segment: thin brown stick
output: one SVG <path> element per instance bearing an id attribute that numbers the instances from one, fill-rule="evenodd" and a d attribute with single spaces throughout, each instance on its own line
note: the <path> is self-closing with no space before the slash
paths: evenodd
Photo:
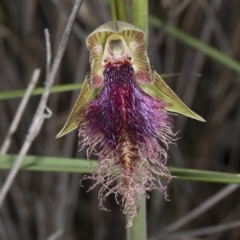
<path id="1" fill-rule="evenodd" d="M 209 209 L 215 205 L 221 200 L 226 197 L 230 195 L 229 194 L 233 192 L 240 187 L 236 184 L 231 184 L 225 187 L 220 191 L 205 201 L 199 206 L 175 222 L 168 226 L 165 230 L 167 232 L 172 232 L 177 230 L 194 219 L 202 214 Z"/>
<path id="2" fill-rule="evenodd" d="M 45 89 L 43 93 L 37 109 L 29 129 L 28 134 L 25 140 L 18 156 L 1 190 L 0 195 L 0 207 L 1 207 L 6 195 L 9 190 L 16 175 L 20 167 L 24 157 L 27 153 L 33 141 L 38 134 L 40 130 L 45 119 L 51 117 L 51 112 L 46 106 L 48 98 L 50 93 L 50 89 L 53 84 L 58 69 L 63 56 L 70 33 L 74 22 L 82 2 L 82 0 L 76 0 L 71 14 L 70 16 L 58 49 L 53 65 L 49 74 L 46 81 Z M 45 109 L 46 111 L 48 113 L 45 113 Z"/>
<path id="3" fill-rule="evenodd" d="M 32 93 L 38 81 L 40 73 L 40 69 L 35 69 L 33 73 L 32 77 L 25 93 L 22 99 L 14 118 L 11 124 L 0 151 L 0 154 L 6 154 L 8 150 L 11 143 L 11 139 L 17 128 L 22 117 L 24 111 Z"/>
<path id="4" fill-rule="evenodd" d="M 48 29 L 46 29 L 44 30 L 46 42 L 46 73 L 47 79 L 50 73 L 51 65 L 51 51 L 50 36 Z"/>
<path id="5" fill-rule="evenodd" d="M 43 114 L 38 110 L 44 107 L 42 105 L 44 104 L 41 100 L 38 108 L 36 112 L 31 125 L 29 129 L 29 132 L 20 151 L 14 164 L 8 175 L 6 180 L 4 183 L 0 193 L 0 207 L 1 207 L 6 195 L 9 190 L 16 175 L 20 167 L 24 157 L 29 149 L 34 138 L 35 138 L 39 131 L 43 122 L 44 118 L 44 114 Z"/>
<path id="6" fill-rule="evenodd" d="M 63 234 L 63 230 L 61 229 L 57 231 L 47 238 L 47 240 L 56 240 Z"/>
<path id="7" fill-rule="evenodd" d="M 212 226 L 208 227 L 194 230 L 190 231 L 181 232 L 177 232 L 172 235 L 168 236 L 165 237 L 170 240 L 181 239 L 189 239 L 193 237 L 197 237 L 207 235 L 213 234 L 221 232 L 240 227 L 240 220 L 237 221 L 234 221 L 229 223 L 221 224 L 222 225 Z"/>

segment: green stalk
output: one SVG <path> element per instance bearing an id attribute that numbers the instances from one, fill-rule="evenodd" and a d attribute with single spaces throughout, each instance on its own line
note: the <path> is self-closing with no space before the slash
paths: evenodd
<path id="1" fill-rule="evenodd" d="M 146 240 L 147 238 L 147 227 L 146 220 L 146 198 L 144 197 L 142 197 L 141 204 L 139 211 L 133 220 L 133 226 L 127 230 L 127 240 Z"/>
<path id="2" fill-rule="evenodd" d="M 114 21 L 118 20 L 117 19 L 116 11 L 115 0 L 111 0 L 111 12 L 112 20 Z"/>
<path id="3" fill-rule="evenodd" d="M 148 1 L 146 0 L 132 0 L 133 24 L 134 25 L 139 28 L 143 31 L 145 32 L 146 40 L 146 47 L 148 43 Z"/>
<path id="4" fill-rule="evenodd" d="M 22 164 L 19 170 L 32 171 L 57 172 L 82 173 L 92 173 L 97 166 L 97 161 L 89 161 L 85 159 L 61 158 L 57 157 L 35 156 L 27 155 L 24 159 Z M 209 171 L 189 169 L 177 168 L 169 168 L 174 180 L 180 180 L 197 181 L 217 183 L 235 183 L 240 184 L 240 174 L 228 173 Z M 0 169 L 6 170 L 11 169 L 17 155 L 12 155 L 8 154 L 6 155 L 0 155 Z"/>
<path id="5" fill-rule="evenodd" d="M 111 6 L 112 20 L 115 21 L 123 21 L 127 22 L 127 10 L 125 0 L 111 0 Z"/>
<path id="6" fill-rule="evenodd" d="M 147 238 L 147 225 L 146 220 L 147 222 L 146 209 L 146 198 L 142 197 L 140 208 L 138 213 L 133 220 L 133 225 L 132 227 L 127 229 L 127 240 L 146 240 Z M 148 0 L 132 0 L 133 25 L 134 25 L 142 30 L 145 34 L 145 46 L 149 45 L 148 44 Z"/>

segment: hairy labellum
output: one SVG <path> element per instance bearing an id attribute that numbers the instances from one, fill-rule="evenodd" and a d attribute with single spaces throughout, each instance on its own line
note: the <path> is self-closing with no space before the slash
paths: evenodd
<path id="1" fill-rule="evenodd" d="M 98 184 L 103 184 L 99 194 L 100 205 L 104 210 L 103 203 L 109 194 L 114 193 L 116 198 L 117 203 L 121 205 L 123 212 L 127 214 L 128 218 L 128 227 L 132 225 L 132 219 L 136 215 L 140 202 L 142 196 L 147 196 L 146 192 L 154 189 L 158 189 L 166 195 L 166 188 L 165 183 L 171 179 L 171 176 L 165 165 L 167 158 L 166 149 L 174 136 L 172 129 L 172 120 L 164 109 L 168 104 L 149 95 L 137 86 L 133 67 L 129 64 L 122 64 L 108 67 L 103 71 L 104 81 L 104 85 L 101 91 L 96 98 L 91 101 L 80 111 L 78 116 L 79 136 L 83 137 L 82 147 L 89 146 L 88 151 L 88 159 L 93 152 L 98 154 L 98 167 L 96 168 L 92 177 L 86 177 L 95 180 L 94 186 Z M 98 151 L 95 150 L 98 145 Z M 162 180 L 164 176 L 164 183 Z"/>

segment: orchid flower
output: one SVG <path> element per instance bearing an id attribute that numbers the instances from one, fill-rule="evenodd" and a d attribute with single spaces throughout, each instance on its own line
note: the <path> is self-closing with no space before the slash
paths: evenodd
<path id="1" fill-rule="evenodd" d="M 176 136 L 173 130 L 173 123 L 170 112 L 178 113 L 202 121 L 206 121 L 188 108 L 166 84 L 154 70 L 150 63 L 145 45 L 145 35 L 143 31 L 128 23 L 117 21 L 112 21 L 101 26 L 91 33 L 85 41 L 90 52 L 90 70 L 84 81 L 81 92 L 65 125 L 56 137 L 60 137 L 77 128 L 79 132 L 79 141 L 81 149 L 87 145 L 87 159 L 93 154 L 98 155 L 98 166 L 91 177 L 85 175 L 84 179 L 94 179 L 94 184 L 91 189 L 98 184 L 102 185 L 99 194 L 99 202 L 100 208 L 105 209 L 103 204 L 107 197 L 113 193 L 117 202 L 121 207 L 123 213 L 127 215 L 127 227 L 132 227 L 132 221 L 138 210 L 142 196 L 148 197 L 148 191 L 155 189 L 161 190 L 167 199 L 166 185 L 171 179 L 171 175 L 165 165 L 168 157 L 167 152 L 168 146 L 175 141 Z"/>

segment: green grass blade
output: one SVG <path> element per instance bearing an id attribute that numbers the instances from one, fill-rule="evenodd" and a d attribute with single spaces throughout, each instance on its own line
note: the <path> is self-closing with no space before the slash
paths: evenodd
<path id="1" fill-rule="evenodd" d="M 91 173 L 97 165 L 97 161 L 93 161 L 91 162 L 87 160 L 83 159 L 62 158 L 54 157 L 49 157 L 33 156 L 28 155 L 24 159 L 23 163 L 20 169 L 30 171 L 45 171 L 58 172 L 87 173 Z M 199 170 L 189 169 L 173 168 L 169 168 L 169 169 L 176 180 L 202 181 L 206 182 L 227 183 L 235 183 L 240 184 L 240 174 L 235 174 L 218 172 L 210 171 Z M 16 155 L 0 155 L 0 169 L 10 169 L 12 166 L 16 158 Z"/>
<path id="2" fill-rule="evenodd" d="M 192 47 L 202 52 L 213 59 L 222 64 L 239 73 L 240 73 L 240 62 L 237 61 L 227 55 L 216 49 L 202 42 L 178 29 L 174 27 L 171 26 L 166 29 L 167 33 L 191 47 Z M 149 22 L 154 26 L 159 28 L 163 26 L 163 22 L 157 18 L 152 16 L 149 17 Z"/>
<path id="3" fill-rule="evenodd" d="M 219 183 L 235 183 L 240 184 L 240 174 L 225 173 L 219 172 L 210 171 L 200 170 L 189 169 L 173 168 L 169 168 L 170 171 L 172 175 L 176 177 L 176 179 L 194 181 L 214 182 Z"/>
<path id="4" fill-rule="evenodd" d="M 73 84 L 57 85 L 52 87 L 50 91 L 52 93 L 66 92 L 69 91 L 78 90 L 82 87 L 82 83 L 75 83 L 77 84 Z M 20 89 L 22 90 L 16 90 L 10 91 L 0 92 L 0 100 L 3 100 L 17 98 L 21 97 L 24 95 L 25 89 Z M 38 87 L 37 89 L 36 87 L 32 94 L 33 95 L 40 95 L 43 93 L 44 89 L 43 87 Z"/>
<path id="5" fill-rule="evenodd" d="M 73 91 L 78 90 L 79 92 L 82 86 L 82 83 L 73 83 L 75 84 L 71 84 L 57 85 L 53 86 L 50 91 L 52 93 L 58 93 L 62 92 Z M 24 93 L 25 93 L 26 89 L 19 89 L 21 90 L 16 90 L 0 92 L 0 100 L 4 100 L 18 98 L 23 97 Z M 39 88 L 35 88 L 35 90 L 31 94 L 35 96 L 40 95 L 43 93 L 44 89 L 43 87 L 37 87 Z M 176 74 L 161 74 L 161 77 L 164 78 L 171 77 L 175 75 Z"/>
<path id="6" fill-rule="evenodd" d="M 93 169 L 97 166 L 97 162 L 95 161 L 89 162 L 91 161 L 80 159 L 74 159 L 51 157 L 47 157 L 35 156 L 27 155 L 24 159 L 22 165 L 21 164 L 20 170 L 32 171 L 43 171 L 48 172 L 46 171 L 55 172 L 70 172 L 75 173 L 73 172 L 82 173 L 92 173 Z M 0 155 L 0 169 L 10 169 L 12 166 L 17 156 L 18 155 Z"/>

